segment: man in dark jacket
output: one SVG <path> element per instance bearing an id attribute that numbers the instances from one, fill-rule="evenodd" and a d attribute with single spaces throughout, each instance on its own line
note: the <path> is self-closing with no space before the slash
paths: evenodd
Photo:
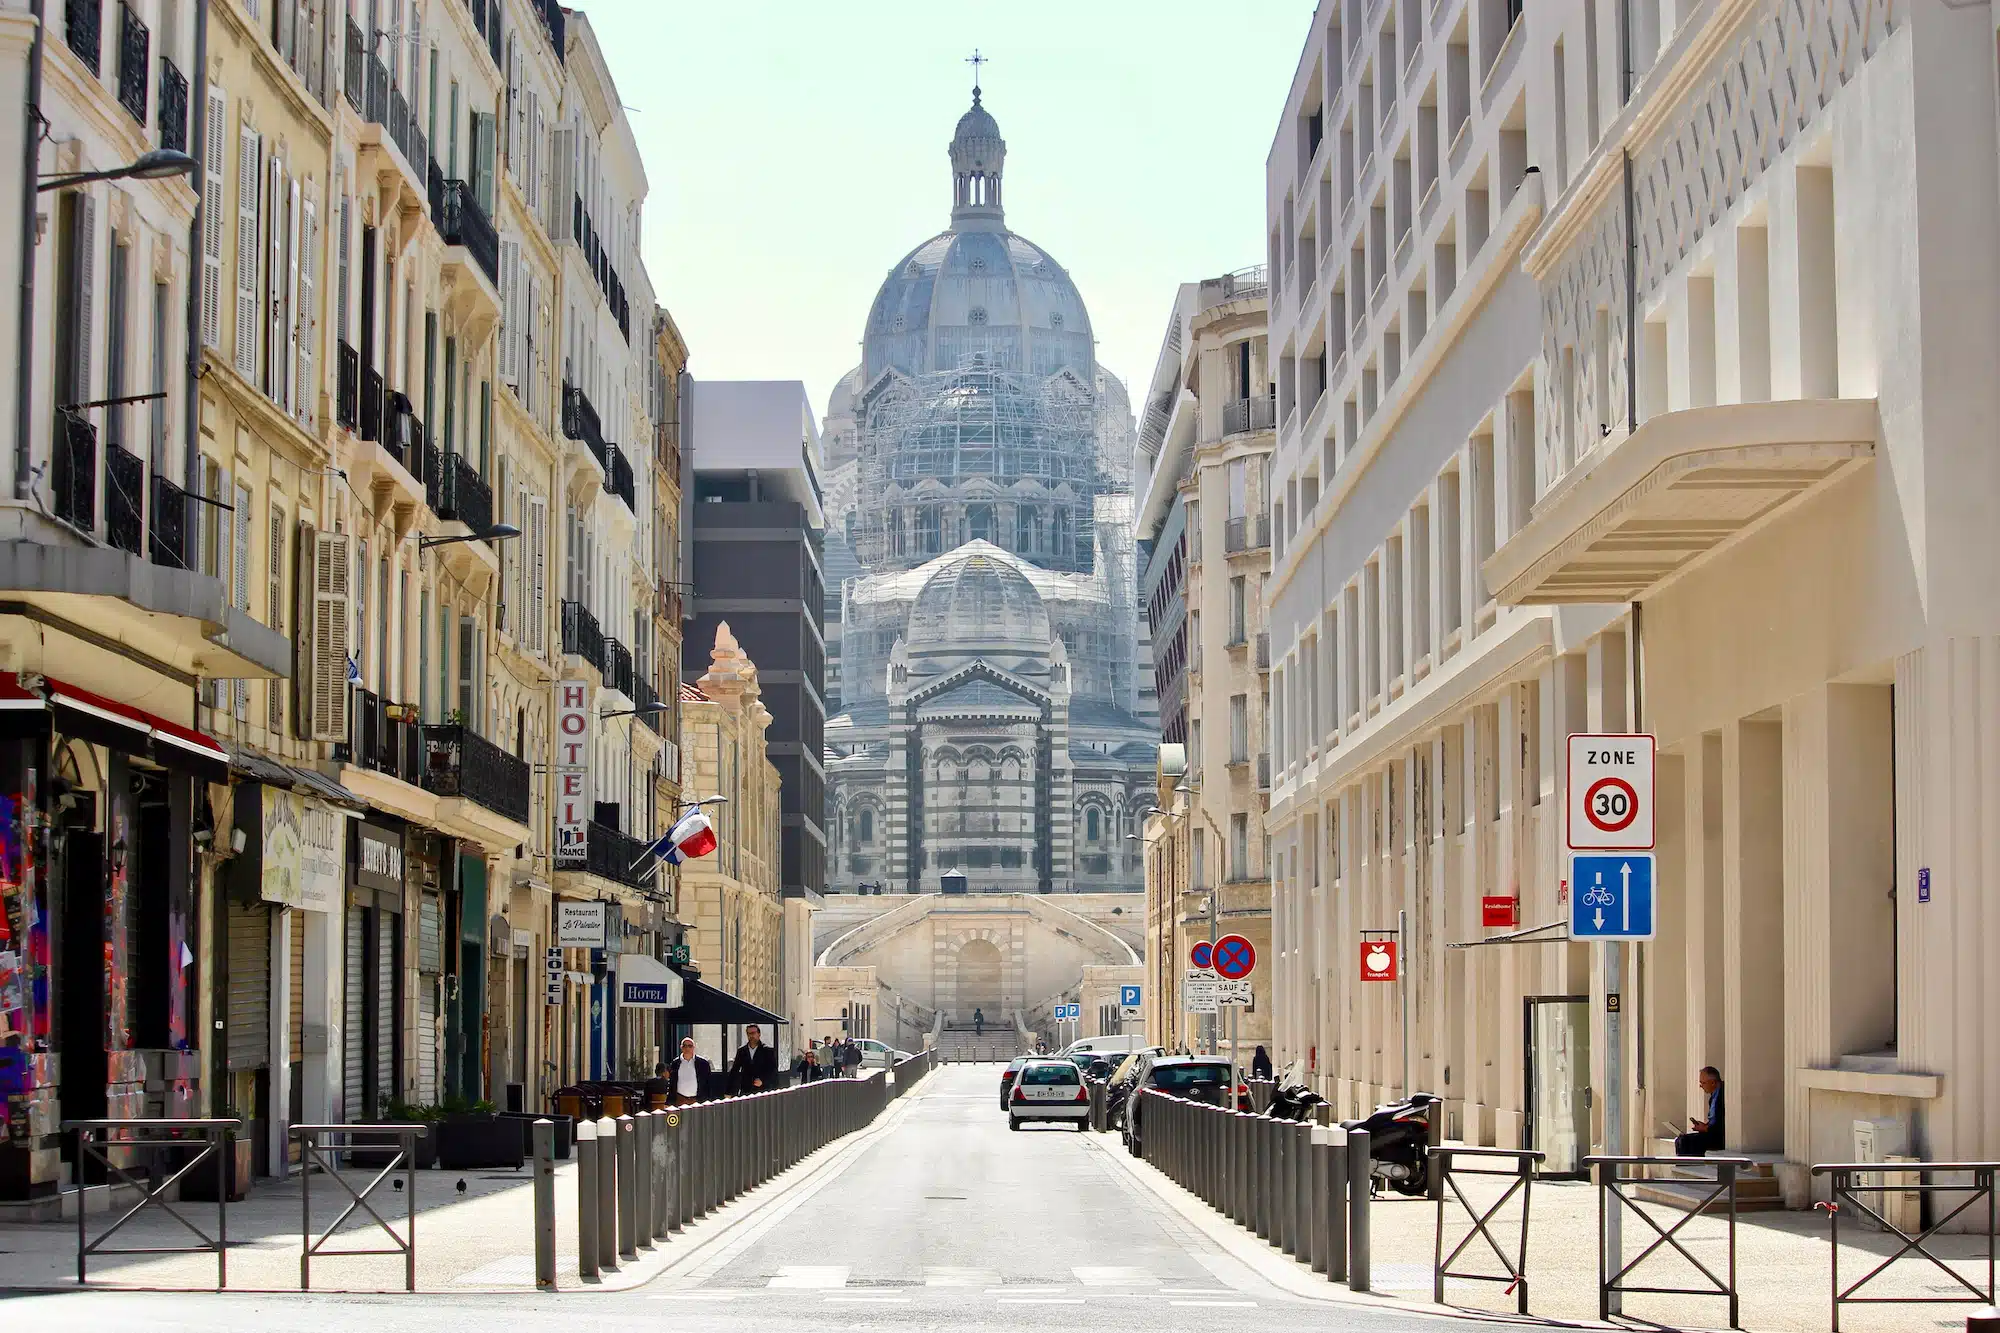
<path id="1" fill-rule="evenodd" d="M 733 1095 L 744 1095 L 777 1087 L 777 1060 L 775 1048 L 762 1044 L 759 1025 L 750 1025 L 746 1031 L 746 1041 L 737 1051 L 729 1073 L 730 1090 Z"/>
<path id="2" fill-rule="evenodd" d="M 691 1036 L 682 1038 L 679 1057 L 666 1066 L 665 1080 L 670 1090 L 670 1105 L 687 1105 L 708 1096 L 712 1086 L 712 1070 L 709 1062 L 695 1054 L 695 1041 Z"/>
<path id="3" fill-rule="evenodd" d="M 1725 1143 L 1725 1115 L 1724 1086 L 1718 1070 L 1709 1065 L 1700 1071 L 1698 1082 L 1706 1097 L 1707 1118 L 1689 1121 L 1689 1132 L 1676 1136 L 1676 1153 L 1680 1156 L 1704 1156 L 1707 1152 L 1721 1149 Z"/>

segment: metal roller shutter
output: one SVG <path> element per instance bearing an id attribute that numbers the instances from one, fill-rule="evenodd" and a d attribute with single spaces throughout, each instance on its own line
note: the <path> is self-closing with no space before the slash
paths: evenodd
<path id="1" fill-rule="evenodd" d="M 244 904 L 232 901 L 228 905 L 229 956 L 227 1035 L 227 1063 L 230 1071 L 268 1068 L 270 1045 L 270 911 L 265 903 Z"/>
<path id="2" fill-rule="evenodd" d="M 304 1054 L 303 1046 L 305 1005 L 303 990 L 305 966 L 305 930 L 306 916 L 303 911 L 291 910 L 289 914 L 289 982 L 287 990 L 289 998 L 289 1039 L 290 1061 L 295 1066 L 302 1065 Z"/>
<path id="3" fill-rule="evenodd" d="M 440 1099 L 438 1044 L 441 1040 L 440 1011 L 440 975 L 442 971 L 442 903 L 439 894 L 426 893 L 422 896 L 418 925 L 418 1019 L 415 1037 L 417 1076 L 420 1100 L 435 1102 Z"/>
<path id="4" fill-rule="evenodd" d="M 363 1006 L 366 995 L 364 961 L 366 909 L 350 904 L 345 909 L 343 1064 L 343 1117 L 348 1124 L 365 1120 L 364 1075 L 365 1040 Z"/>
<path id="5" fill-rule="evenodd" d="M 396 1002 L 399 987 L 397 974 L 401 951 L 397 937 L 401 917 L 378 909 L 375 915 L 377 920 L 376 1035 L 375 1061 L 378 1115 L 388 1100 L 402 1095 L 396 1076 L 396 1034 L 399 1018 Z"/>

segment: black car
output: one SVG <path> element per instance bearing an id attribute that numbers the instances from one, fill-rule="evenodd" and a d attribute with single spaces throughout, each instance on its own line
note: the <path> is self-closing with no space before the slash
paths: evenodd
<path id="1" fill-rule="evenodd" d="M 1018 1057 L 1010 1062 L 1002 1073 L 999 1094 L 999 1104 L 1004 1113 L 1008 1108 L 1011 1088 L 1021 1069 L 1029 1057 Z"/>
<path id="2" fill-rule="evenodd" d="M 1144 1062 L 1126 1099 L 1121 1124 L 1125 1145 L 1134 1156 L 1141 1155 L 1146 1093 L 1156 1091 L 1162 1094 L 1224 1107 L 1235 1105 L 1233 1068 L 1228 1060 L 1213 1057 L 1166 1056 Z"/>

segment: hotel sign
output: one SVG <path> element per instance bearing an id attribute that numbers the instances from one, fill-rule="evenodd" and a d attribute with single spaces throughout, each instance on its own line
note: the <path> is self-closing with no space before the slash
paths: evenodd
<path id="1" fill-rule="evenodd" d="M 557 681 L 553 767 L 556 785 L 554 866 L 559 869 L 583 868 L 587 862 L 587 827 L 592 806 L 589 798 L 588 767 L 591 715 L 591 689 L 587 681 L 579 679 Z"/>

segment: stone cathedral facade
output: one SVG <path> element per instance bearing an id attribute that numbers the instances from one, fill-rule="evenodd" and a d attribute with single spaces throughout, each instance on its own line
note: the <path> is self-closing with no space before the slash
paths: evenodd
<path id="1" fill-rule="evenodd" d="M 907 254 L 886 276 L 867 318 L 863 362 L 838 385 L 827 412 L 829 639 L 838 709 L 827 725 L 829 888 L 908 892 L 935 891 L 945 871 L 962 871 L 970 892 L 1069 892 L 1143 889 L 1136 831 L 1156 796 L 1153 775 L 1159 734 L 1145 636 L 1138 616 L 1127 467 L 1133 426 L 1125 388 L 1096 365 L 1089 313 L 1067 273 L 1044 251 L 1006 229 L 1003 208 L 1005 143 L 977 88 L 951 142 L 952 225 Z"/>

